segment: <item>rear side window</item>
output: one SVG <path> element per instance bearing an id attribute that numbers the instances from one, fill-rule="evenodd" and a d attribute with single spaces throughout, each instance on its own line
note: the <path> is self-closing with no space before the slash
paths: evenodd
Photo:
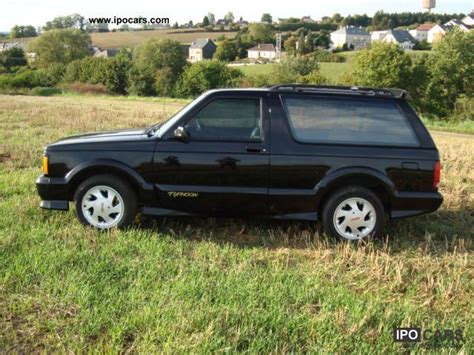
<path id="1" fill-rule="evenodd" d="M 282 96 L 283 102 L 294 137 L 301 142 L 325 143 L 390 145 L 404 145 L 415 146 L 419 144 L 405 116 L 394 102 L 387 100 L 374 100 L 347 98 L 342 99 L 318 97 Z"/>
<path id="2" fill-rule="evenodd" d="M 261 133 L 261 118 L 260 99 L 232 98 L 218 99 L 212 101 L 200 111 L 186 124 L 186 128 L 192 139 L 233 140 L 258 140 L 262 138 Z"/>

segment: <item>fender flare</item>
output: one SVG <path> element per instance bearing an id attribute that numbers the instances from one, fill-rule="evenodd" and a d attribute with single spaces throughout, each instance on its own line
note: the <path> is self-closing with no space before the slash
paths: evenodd
<path id="1" fill-rule="evenodd" d="M 396 187 L 387 175 L 380 171 L 375 169 L 361 166 L 356 166 L 352 167 L 346 167 L 337 169 L 331 172 L 321 179 L 315 187 L 315 194 L 324 197 L 338 181 L 352 177 L 368 177 L 377 181 L 382 185 L 391 199 L 395 197 L 397 191 Z"/>
<path id="2" fill-rule="evenodd" d="M 140 192 L 148 190 L 153 190 L 153 184 L 148 183 L 144 180 L 142 176 L 129 166 L 121 162 L 115 160 L 109 159 L 97 159 L 81 163 L 76 166 L 65 175 L 65 180 L 68 185 L 71 185 L 81 174 L 94 168 L 109 168 L 111 173 L 117 172 L 126 176 L 133 184 L 136 187 L 140 190 Z"/>

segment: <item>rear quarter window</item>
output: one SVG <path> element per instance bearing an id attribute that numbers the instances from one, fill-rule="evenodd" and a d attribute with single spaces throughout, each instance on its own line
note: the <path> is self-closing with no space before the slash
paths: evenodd
<path id="1" fill-rule="evenodd" d="M 377 100 L 354 98 L 330 98 L 320 97 L 283 95 L 282 100 L 294 138 L 300 142 L 376 145 L 417 146 L 419 143 L 407 119 L 396 103 L 390 100 Z"/>

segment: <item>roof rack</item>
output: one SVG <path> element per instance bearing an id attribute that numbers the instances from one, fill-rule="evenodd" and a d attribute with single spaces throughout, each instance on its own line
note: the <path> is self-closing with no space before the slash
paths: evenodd
<path id="1" fill-rule="evenodd" d="M 407 91 L 401 89 L 373 88 L 369 87 L 347 86 L 316 85 L 294 84 L 279 84 L 281 85 L 276 85 L 269 88 L 270 90 L 275 91 L 281 90 L 301 92 L 314 92 L 325 93 L 342 94 L 366 96 L 401 98 L 405 98 L 407 95 Z"/>

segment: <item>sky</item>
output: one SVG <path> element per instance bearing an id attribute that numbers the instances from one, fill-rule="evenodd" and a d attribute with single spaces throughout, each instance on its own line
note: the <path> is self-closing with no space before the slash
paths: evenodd
<path id="1" fill-rule="evenodd" d="M 147 17 L 169 17 L 171 23 L 177 22 L 182 23 L 192 20 L 196 23 L 202 21 L 203 16 L 209 11 L 215 14 L 216 19 L 223 17 L 228 11 L 232 11 L 236 19 L 242 17 L 249 21 L 259 21 L 263 12 L 268 12 L 275 18 L 311 16 L 314 20 L 337 12 L 343 15 L 366 13 L 370 15 L 379 10 L 387 12 L 422 11 L 421 0 L 322 0 L 293 1 L 281 0 L 242 0 L 236 1 L 214 0 L 169 0 L 165 1 L 135 0 L 122 1 L 114 0 L 77 0 L 73 1 L 63 0 L 1 0 L 0 11 L 0 31 L 7 32 L 15 25 L 32 25 L 36 27 L 43 25 L 55 17 L 78 13 L 86 17 L 137 17 L 141 15 Z M 470 13 L 474 8 L 474 0 L 436 0 L 437 5 L 433 12 L 440 13 Z"/>

